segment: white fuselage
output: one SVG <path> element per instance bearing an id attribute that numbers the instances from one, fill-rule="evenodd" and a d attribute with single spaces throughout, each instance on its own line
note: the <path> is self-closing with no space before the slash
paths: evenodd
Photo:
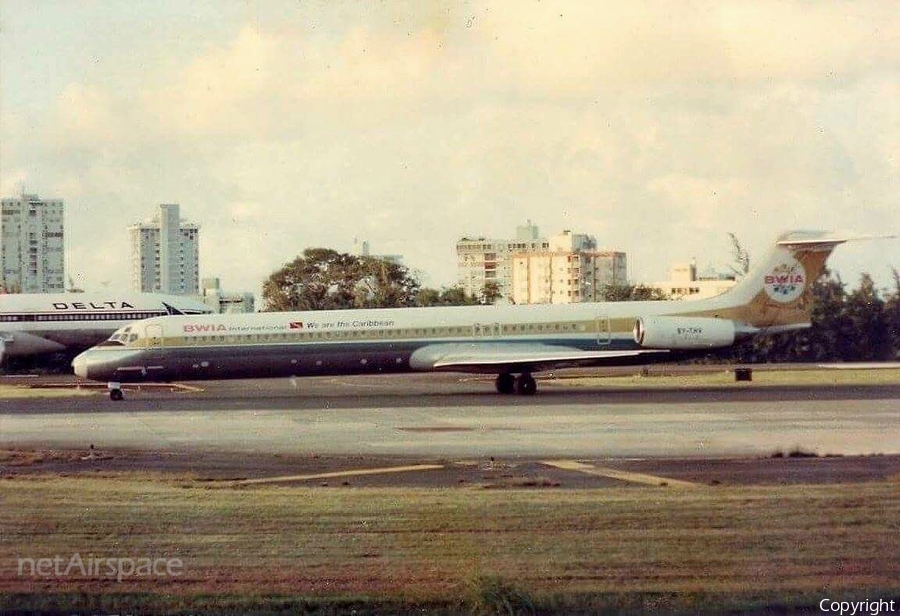
<path id="1" fill-rule="evenodd" d="M 150 319 L 119 330 L 107 343 L 83 353 L 72 363 L 77 374 L 92 379 L 123 382 L 289 376 L 358 373 L 379 373 L 442 369 L 475 372 L 522 371 L 538 370 L 545 365 L 567 364 L 566 353 L 601 363 L 645 353 L 633 338 L 635 318 L 648 315 L 678 315 L 692 308 L 715 306 L 715 301 L 700 302 L 642 302 L 557 305 L 443 307 L 185 316 Z M 703 349 L 730 344 L 702 344 Z M 486 366 L 482 359 L 485 353 L 491 356 Z"/>

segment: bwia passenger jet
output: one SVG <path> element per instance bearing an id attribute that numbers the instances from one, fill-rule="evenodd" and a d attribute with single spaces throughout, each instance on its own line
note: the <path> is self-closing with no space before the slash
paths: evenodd
<path id="1" fill-rule="evenodd" d="M 833 248 L 849 239 L 824 232 L 790 232 L 781 236 L 766 259 L 727 293 L 705 300 L 459 307 L 443 307 L 165 317 L 145 320 L 118 330 L 108 341 L 79 355 L 72 363 L 77 376 L 108 382 L 112 400 L 122 399 L 122 382 L 281 377 L 419 371 L 449 371 L 496 374 L 496 390 L 501 393 L 535 394 L 535 372 L 562 367 L 646 362 L 731 346 L 738 340 L 756 335 L 810 327 L 810 285 L 819 277 Z"/>
<path id="2" fill-rule="evenodd" d="M 7 357 L 20 357 L 53 353 L 82 351 L 102 342 L 118 329 L 137 320 L 169 314 L 197 315 L 211 313 L 211 309 L 201 302 L 181 296 L 132 292 L 116 293 L 0 294 L 0 363 Z"/>

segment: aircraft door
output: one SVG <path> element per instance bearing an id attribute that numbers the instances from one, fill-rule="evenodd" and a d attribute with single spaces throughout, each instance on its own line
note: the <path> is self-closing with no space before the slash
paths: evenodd
<path id="1" fill-rule="evenodd" d="M 611 328 L 610 319 L 608 314 L 602 314 L 597 316 L 596 320 L 597 342 L 598 346 L 605 347 L 611 345 Z"/>
<path id="2" fill-rule="evenodd" d="M 157 324 L 151 324 L 146 326 L 145 331 L 145 335 L 147 339 L 149 348 L 159 348 L 163 346 L 163 336 L 162 327 Z"/>

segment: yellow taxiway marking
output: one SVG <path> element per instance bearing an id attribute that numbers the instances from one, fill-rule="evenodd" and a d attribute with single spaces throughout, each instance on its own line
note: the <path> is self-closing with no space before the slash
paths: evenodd
<path id="1" fill-rule="evenodd" d="M 546 460 L 542 464 L 563 470 L 569 470 L 629 482 L 657 486 L 665 485 L 675 487 L 692 488 L 699 487 L 699 484 L 691 482 L 666 478 L 657 476 L 595 466 L 590 464 L 567 460 Z"/>
<path id="2" fill-rule="evenodd" d="M 228 486 L 234 486 L 289 482 L 319 479 L 335 478 L 396 473 L 443 469 L 445 465 L 431 464 L 414 465 L 340 471 L 301 475 L 285 476 L 238 480 L 227 482 Z"/>

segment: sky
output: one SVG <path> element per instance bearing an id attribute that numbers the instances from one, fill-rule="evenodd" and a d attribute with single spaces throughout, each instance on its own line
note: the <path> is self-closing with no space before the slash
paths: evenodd
<path id="1" fill-rule="evenodd" d="M 375 254 L 398 254 L 430 286 L 450 286 L 456 282 L 455 242 L 462 237 L 508 238 L 529 218 L 548 236 L 566 229 L 596 236 L 600 248 L 627 252 L 632 281 L 664 281 L 670 264 L 696 258 L 699 266 L 725 270 L 731 258 L 730 232 L 760 258 L 781 231 L 793 229 L 847 230 L 863 234 L 900 232 L 900 14 L 894 1 L 443 2 L 439 1 L 123 0 L 0 0 L 0 191 L 5 198 L 25 192 L 66 201 L 66 266 L 77 285 L 89 290 L 127 288 L 131 277 L 127 226 L 151 216 L 159 203 L 180 203 L 183 217 L 201 226 L 200 276 L 218 276 L 227 291 L 258 291 L 264 278 L 309 247 L 325 246 L 352 253 L 366 239 Z M 830 263 L 852 287 L 865 270 L 883 287 L 891 286 L 891 267 L 900 268 L 900 239 L 842 245 Z"/>

